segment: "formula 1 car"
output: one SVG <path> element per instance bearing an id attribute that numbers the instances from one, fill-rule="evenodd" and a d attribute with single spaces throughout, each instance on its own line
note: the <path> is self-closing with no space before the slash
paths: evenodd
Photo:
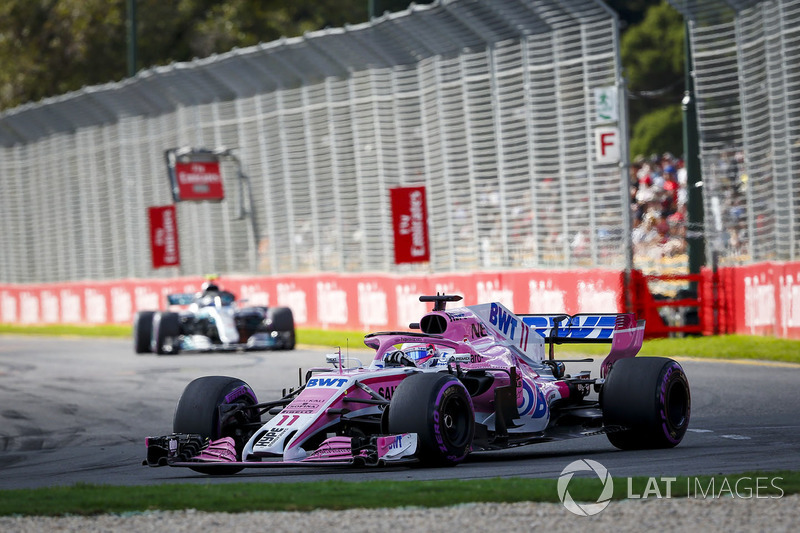
<path id="1" fill-rule="evenodd" d="M 182 351 L 263 350 L 274 349 L 292 350 L 295 346 L 295 331 L 292 311 L 285 307 L 238 307 L 234 295 L 214 285 L 205 285 L 201 293 L 183 293 L 167 295 L 167 302 L 170 308 L 180 307 L 181 311 L 141 311 L 136 313 L 133 324 L 134 350 L 138 353 L 176 354 Z"/>
<path id="2" fill-rule="evenodd" d="M 688 380 L 679 363 L 664 357 L 635 357 L 641 347 L 645 325 L 631 314 L 591 315 L 516 315 L 497 302 L 446 310 L 446 303 L 462 300 L 458 295 L 421 296 L 420 301 L 433 302 L 433 309 L 410 328 L 422 331 L 369 333 L 364 343 L 376 352 L 369 365 L 348 365 L 341 352 L 327 357 L 332 366 L 308 369 L 303 384 L 274 401 L 260 402 L 250 385 L 234 377 L 208 376 L 195 379 L 185 388 L 175 411 L 172 435 L 146 438 L 146 465 L 184 467 L 208 474 L 231 474 L 243 468 L 322 464 L 380 465 L 407 462 L 433 466 L 456 465 L 472 452 L 495 450 L 561 439 L 602 434 L 618 449 L 669 448 L 680 443 L 689 425 L 691 400 Z M 599 377 L 591 377 L 589 370 L 566 376 L 564 361 L 554 358 L 554 345 L 571 342 L 611 342 L 610 352 L 601 363 Z"/>

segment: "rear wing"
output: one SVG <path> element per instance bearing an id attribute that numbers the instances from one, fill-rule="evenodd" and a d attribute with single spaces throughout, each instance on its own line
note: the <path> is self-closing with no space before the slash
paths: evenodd
<path id="1" fill-rule="evenodd" d="M 634 357 L 640 350 L 643 342 L 645 321 L 636 319 L 636 315 L 632 313 L 622 313 L 620 314 L 579 314 L 573 315 L 561 314 L 551 315 L 543 314 L 519 315 L 524 323 L 530 327 L 532 331 L 541 336 L 550 345 L 549 358 L 553 359 L 553 344 L 574 343 L 612 343 L 611 350 L 601 364 L 601 377 L 605 377 L 615 361 L 623 358 Z"/>
<path id="2" fill-rule="evenodd" d="M 620 314 L 592 314 L 582 313 L 577 315 L 559 314 L 541 314 L 519 315 L 524 323 L 529 326 L 546 341 L 554 341 L 558 344 L 563 343 L 611 343 L 615 329 L 628 329 L 637 325 L 635 315 L 626 313 Z"/>

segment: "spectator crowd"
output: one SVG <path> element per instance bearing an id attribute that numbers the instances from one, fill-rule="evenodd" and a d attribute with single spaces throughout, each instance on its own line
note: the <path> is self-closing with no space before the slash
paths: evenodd
<path id="1" fill-rule="evenodd" d="M 680 262 L 685 259 L 687 247 L 686 238 L 687 214 L 687 178 L 683 161 L 669 153 L 661 155 L 654 154 L 649 157 L 637 156 L 631 165 L 630 174 L 630 195 L 632 215 L 632 238 L 634 263 L 647 263 Z"/>

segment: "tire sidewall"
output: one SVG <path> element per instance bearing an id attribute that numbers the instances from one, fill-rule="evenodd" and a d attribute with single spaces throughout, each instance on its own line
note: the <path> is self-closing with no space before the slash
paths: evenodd
<path id="1" fill-rule="evenodd" d="M 152 330 L 152 351 L 159 355 L 172 354 L 178 354 L 178 349 L 177 338 L 180 334 L 180 329 L 179 314 L 171 312 L 157 312 L 153 315 Z M 172 339 L 169 344 L 171 350 L 166 349 L 168 339 Z"/>
<path id="2" fill-rule="evenodd" d="M 266 318 L 270 325 L 270 329 L 279 333 L 280 348 L 286 350 L 293 350 L 295 347 L 295 327 L 293 314 L 290 308 L 286 307 L 271 307 L 266 310 Z"/>
<path id="3" fill-rule="evenodd" d="M 236 426 L 220 427 L 219 407 L 223 404 L 230 404 L 238 401 L 252 405 L 257 403 L 256 395 L 247 383 L 237 378 L 225 376 L 206 376 L 195 379 L 187 385 L 177 405 L 173 420 L 173 432 L 178 433 L 198 434 L 211 440 L 216 440 L 224 436 L 233 436 L 236 448 L 237 458 L 241 460 L 240 454 L 250 434 L 239 436 L 231 435 Z M 216 475 L 230 475 L 242 470 L 241 466 L 222 467 L 218 466 L 206 467 L 199 465 L 191 469 L 198 472 Z"/>
<path id="4" fill-rule="evenodd" d="M 659 416 L 664 437 L 673 447 L 680 443 L 686 433 L 691 412 L 690 395 L 688 381 L 682 368 L 677 362 L 671 361 L 662 371 L 660 378 L 660 385 L 657 402 Z M 675 396 L 685 394 L 685 412 L 679 414 L 677 403 L 681 403 L 682 399 Z"/>
<path id="5" fill-rule="evenodd" d="M 447 466 L 454 465 L 464 460 L 470 451 L 475 428 L 473 404 L 465 386 L 456 377 L 442 373 L 417 373 L 403 380 L 393 394 L 388 416 L 388 429 L 391 434 L 406 433 L 416 433 L 418 440 L 418 457 L 423 464 L 431 466 Z"/>
<path id="6" fill-rule="evenodd" d="M 643 357 L 619 360 L 615 363 L 601 391 L 600 400 L 603 411 L 604 425 L 609 426 L 625 426 L 627 430 L 607 434 L 610 442 L 620 449 L 666 448 L 675 446 L 681 442 L 688 427 L 691 411 L 691 399 L 688 380 L 680 364 L 668 358 Z"/>
<path id="7" fill-rule="evenodd" d="M 204 376 L 194 380 L 186 386 L 177 405 L 173 421 L 173 432 L 178 433 L 186 433 L 197 434 L 215 440 L 222 436 L 217 422 L 220 405 L 230 403 L 242 398 L 255 404 L 257 400 L 254 393 L 247 383 L 237 378 L 225 376 Z"/>
<path id="8" fill-rule="evenodd" d="M 147 353 L 151 353 L 151 349 L 153 326 L 153 311 L 139 311 L 134 315 L 133 326 L 133 332 L 135 353 L 140 354 Z"/>
<path id="9" fill-rule="evenodd" d="M 271 328 L 276 331 L 294 331 L 294 323 L 293 314 L 290 308 L 284 307 L 271 307 L 267 309 L 267 319 L 271 324 Z"/>
<path id="10" fill-rule="evenodd" d="M 436 397 L 431 414 L 433 424 L 432 428 L 434 439 L 439 447 L 439 451 L 448 463 L 456 463 L 462 461 L 470 451 L 472 438 L 474 434 L 474 417 L 471 399 L 465 388 L 459 381 L 454 379 L 443 385 Z M 454 402 L 469 403 L 469 415 L 473 420 L 468 438 L 458 437 L 454 443 L 448 434 L 446 426 L 448 417 L 453 417 L 448 406 Z M 459 423 L 465 421 L 455 421 Z"/>

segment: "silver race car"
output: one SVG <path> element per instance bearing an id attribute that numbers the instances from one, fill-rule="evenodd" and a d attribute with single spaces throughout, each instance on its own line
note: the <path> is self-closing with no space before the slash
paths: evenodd
<path id="1" fill-rule="evenodd" d="M 241 307 L 232 293 L 221 289 L 213 283 L 206 283 L 199 293 L 183 293 L 167 295 L 167 302 L 172 310 L 179 307 L 179 311 L 140 311 L 136 313 L 133 323 L 134 346 L 136 353 L 176 354 L 182 351 L 200 352 L 234 350 L 292 350 L 295 346 L 295 328 L 291 309 L 284 307 L 271 307 L 257 306 Z"/>

